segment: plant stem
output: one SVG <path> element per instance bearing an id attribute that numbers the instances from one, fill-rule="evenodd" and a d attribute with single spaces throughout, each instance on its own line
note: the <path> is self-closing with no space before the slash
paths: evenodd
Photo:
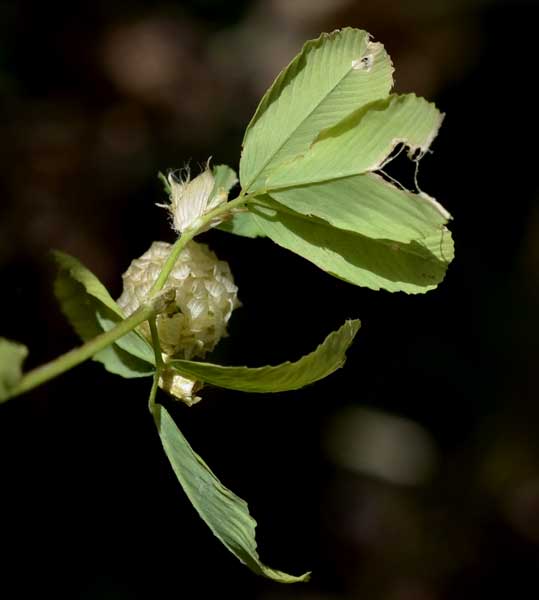
<path id="1" fill-rule="evenodd" d="M 154 316 L 157 310 L 153 303 L 142 306 L 129 317 L 122 321 L 112 329 L 97 336 L 83 345 L 68 352 L 53 360 L 26 373 L 15 387 L 11 390 L 10 397 L 18 396 L 65 372 L 90 358 L 98 352 L 132 330 L 146 320 Z"/>
<path id="2" fill-rule="evenodd" d="M 149 320 L 154 344 L 157 340 L 156 359 L 157 371 L 162 370 L 163 366 L 155 321 L 155 316 L 166 309 L 174 297 L 158 295 L 164 286 L 171 271 L 179 255 L 188 243 L 215 218 L 227 213 L 232 209 L 244 205 L 248 200 L 248 196 L 242 192 L 237 198 L 220 206 L 199 218 L 192 227 L 185 230 L 175 243 L 171 252 L 149 294 L 149 302 L 142 306 L 129 317 L 119 323 L 113 328 L 101 334 L 82 345 L 49 362 L 30 371 L 24 375 L 16 386 L 11 390 L 10 397 L 15 397 L 28 391 L 65 372 L 92 357 L 97 353 L 134 329 L 144 321 Z"/>
<path id="3" fill-rule="evenodd" d="M 154 416 L 155 401 L 159 380 L 160 377 L 159 372 L 155 372 L 153 378 L 152 385 L 149 397 L 148 406 L 150 413 Z"/>
<path id="4" fill-rule="evenodd" d="M 158 373 L 163 370 L 164 365 L 162 356 L 162 352 L 157 328 L 155 315 L 148 320 L 150 328 L 152 340 L 152 344 L 154 351 L 155 361 Z"/>
<path id="5" fill-rule="evenodd" d="M 162 353 L 156 321 L 156 317 L 152 316 L 148 321 L 150 326 L 152 340 L 152 344 L 154 351 L 156 366 L 156 371 L 154 374 L 149 398 L 148 407 L 152 415 L 154 415 L 155 401 L 158 386 L 161 375 L 164 368 L 164 365 L 162 357 Z"/>
<path id="6" fill-rule="evenodd" d="M 223 204 L 198 219 L 193 226 L 185 230 L 175 242 L 169 255 L 158 277 L 150 291 L 150 298 L 156 295 L 163 287 L 180 254 L 187 244 L 190 241 L 214 219 L 230 211 L 230 209 L 239 207 L 247 203 L 249 197 L 245 194 L 241 193 L 238 197 L 231 201 Z"/>

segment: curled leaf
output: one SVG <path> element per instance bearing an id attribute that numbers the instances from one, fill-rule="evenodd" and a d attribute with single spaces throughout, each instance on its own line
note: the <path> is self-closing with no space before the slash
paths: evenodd
<path id="1" fill-rule="evenodd" d="M 255 368 L 226 366 L 208 363 L 180 360 L 172 360 L 167 365 L 186 377 L 192 377 L 204 382 L 217 386 L 247 392 L 279 392 L 298 389 L 330 375 L 344 364 L 346 351 L 352 342 L 360 327 L 360 322 L 356 320 L 349 320 L 344 323 L 339 330 L 331 333 L 314 351 L 295 362 L 286 362 L 276 366 L 267 366 Z"/>
<path id="2" fill-rule="evenodd" d="M 96 276 L 73 257 L 58 251 L 54 253 L 59 269 L 55 283 L 55 293 L 60 303 L 62 310 L 81 339 L 87 341 L 112 328 L 124 318 L 122 311 Z M 152 348 L 142 336 L 132 331 L 96 354 L 93 359 L 103 364 L 108 371 L 128 378 L 150 376 L 155 370 L 153 366 L 154 356 Z"/>
<path id="3" fill-rule="evenodd" d="M 270 239 L 310 261 L 328 273 L 353 284 L 370 288 L 374 290 L 384 289 L 391 292 L 402 291 L 410 294 L 424 293 L 435 288 L 443 279 L 454 254 L 453 243 L 450 232 L 444 227 L 431 236 L 405 244 L 389 239 L 374 239 L 330 226 L 328 222 L 295 213 L 269 200 L 266 207 L 258 206 L 252 208 L 257 223 Z"/>
<path id="4" fill-rule="evenodd" d="M 154 418 L 164 449 L 178 480 L 195 509 L 214 534 L 224 545 L 231 552 L 255 573 L 282 583 L 290 583 L 308 581 L 309 572 L 297 577 L 268 567 L 261 562 L 258 554 L 255 534 L 256 522 L 251 516 L 246 502 L 223 485 L 199 455 L 195 453 L 164 406 L 153 404 L 152 410 Z"/>

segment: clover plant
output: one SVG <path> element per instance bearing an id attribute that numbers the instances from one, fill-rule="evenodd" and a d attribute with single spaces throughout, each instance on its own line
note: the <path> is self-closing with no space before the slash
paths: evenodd
<path id="1" fill-rule="evenodd" d="M 451 216 L 438 202 L 423 192 L 407 190 L 384 173 L 383 168 L 395 155 L 396 149 L 406 149 L 410 159 L 419 162 L 438 132 L 443 116 L 434 105 L 412 94 L 392 95 L 393 66 L 383 46 L 361 30 L 345 28 L 310 41 L 276 79 L 262 99 L 245 132 L 239 170 L 239 193 L 231 200 L 228 195 L 238 184 L 236 173 L 227 165 L 207 166 L 200 175 L 191 180 L 188 171 L 161 176 L 169 198 L 166 206 L 176 238 L 172 244 L 157 242 L 125 272 L 123 293 L 116 302 L 96 277 L 75 258 L 55 251 L 58 273 L 54 290 L 65 314 L 84 343 L 59 358 L 26 373 L 21 372 L 28 348 L 18 343 L 0 338 L 0 402 L 20 395 L 90 358 L 102 363 L 108 371 L 126 378 L 150 378 L 149 408 L 167 456 L 180 483 L 197 512 L 223 544 L 254 572 L 281 582 L 306 581 L 308 573 L 296 577 L 263 565 L 256 550 L 255 523 L 244 501 L 226 488 L 191 447 L 157 395 L 158 388 L 191 406 L 200 400 L 201 388 L 206 384 L 251 393 L 292 391 L 325 377 L 343 365 L 346 351 L 360 328 L 359 320 L 348 320 L 309 354 L 296 361 L 265 367 L 227 366 L 201 361 L 226 333 L 227 322 L 239 302 L 230 267 L 194 238 L 200 233 L 214 227 L 248 238 L 262 236 L 305 258 L 333 276 L 358 286 L 412 294 L 428 292 L 440 283 L 453 256 L 453 242 L 446 225 Z"/>

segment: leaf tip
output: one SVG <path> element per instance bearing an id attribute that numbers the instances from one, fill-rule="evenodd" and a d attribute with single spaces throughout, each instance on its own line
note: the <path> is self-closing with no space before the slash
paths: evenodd
<path id="1" fill-rule="evenodd" d="M 312 572 L 309 571 L 299 576 L 295 576 L 284 572 L 271 569 L 264 567 L 261 573 L 262 575 L 279 583 L 289 584 L 298 583 L 305 583 L 310 581 Z"/>

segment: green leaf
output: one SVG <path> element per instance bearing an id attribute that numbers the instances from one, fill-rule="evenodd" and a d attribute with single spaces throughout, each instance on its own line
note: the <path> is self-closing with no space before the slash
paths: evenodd
<path id="1" fill-rule="evenodd" d="M 89 295 L 98 300 L 123 320 L 124 316 L 122 310 L 112 298 L 106 288 L 93 273 L 89 270 L 79 261 L 75 258 L 67 254 L 60 251 L 53 251 L 53 255 L 61 271 L 66 273 L 69 277 L 83 285 L 84 289 Z"/>
<path id="2" fill-rule="evenodd" d="M 108 331 L 125 318 L 122 310 L 112 298 L 108 291 L 94 274 L 75 258 L 59 251 L 54 251 L 54 256 L 61 269 L 67 270 L 72 278 L 81 284 L 89 295 L 98 300 L 96 316 L 102 331 Z M 136 331 L 132 331 L 116 341 L 116 345 L 130 354 L 154 365 L 154 354 L 152 346 L 144 336 Z M 110 310 L 104 310 L 103 306 Z"/>
<path id="3" fill-rule="evenodd" d="M 210 196 L 210 203 L 214 196 L 218 194 L 228 195 L 232 187 L 238 183 L 238 179 L 234 170 L 226 165 L 223 164 L 214 166 L 212 170 L 214 178 L 214 187 Z"/>
<path id="4" fill-rule="evenodd" d="M 131 355 L 153 365 L 155 364 L 155 354 L 151 345 L 143 335 L 135 331 L 132 331 L 114 342 L 117 346 Z M 103 331 L 108 331 L 116 326 L 122 320 L 116 314 L 108 310 L 102 308 L 98 306 L 96 313 L 96 317 L 100 326 Z"/>
<path id="5" fill-rule="evenodd" d="M 417 194 L 396 187 L 377 174 L 370 173 L 274 191 L 270 195 L 278 203 L 306 216 L 313 216 L 321 218 L 337 228 L 355 232 L 367 237 L 392 240 L 405 243 L 436 235 L 448 221 L 449 215 L 434 199 L 423 193 Z"/>
<path id="6" fill-rule="evenodd" d="M 265 237 L 264 233 L 258 226 L 252 214 L 246 210 L 239 212 L 235 212 L 230 219 L 228 219 L 217 226 L 218 229 L 241 236 L 250 238 Z"/>
<path id="7" fill-rule="evenodd" d="M 249 392 L 279 392 L 297 389 L 328 376 L 343 365 L 345 361 L 345 353 L 352 342 L 360 327 L 360 322 L 356 320 L 347 321 L 339 330 L 332 332 L 316 350 L 293 363 L 288 361 L 277 366 L 268 366 L 256 368 L 223 366 L 214 364 L 181 360 L 173 360 L 168 364 L 182 375 L 191 378 L 220 387 Z"/>
<path id="8" fill-rule="evenodd" d="M 258 555 L 255 534 L 256 521 L 250 516 L 246 502 L 222 484 L 202 459 L 194 452 L 166 409 L 162 405 L 153 404 L 152 410 L 157 428 L 166 454 L 177 477 L 189 499 L 200 516 L 219 540 L 243 563 L 256 573 L 282 583 L 290 583 L 308 580 L 309 573 L 299 576 L 294 576 L 269 568 L 262 563 Z"/>
<path id="9" fill-rule="evenodd" d="M 158 172 L 158 179 L 162 182 L 164 190 L 167 195 L 170 195 L 171 191 L 171 187 L 166 176 L 161 172 Z"/>
<path id="10" fill-rule="evenodd" d="M 248 213 L 246 209 L 238 209 L 234 214 L 215 227 L 221 230 L 238 235 L 251 238 L 265 235 L 258 228 L 252 216 Z M 213 168 L 213 173 L 215 180 L 214 188 L 211 195 L 212 197 L 218 193 L 225 194 L 227 197 L 230 190 L 238 181 L 235 171 L 226 165 L 218 165 Z"/>
<path id="11" fill-rule="evenodd" d="M 327 222 L 295 213 L 273 201 L 268 197 L 264 197 L 265 207 L 254 205 L 250 207 L 257 223 L 271 240 L 312 262 L 325 271 L 348 282 L 375 290 L 402 291 L 409 293 L 423 293 L 434 288 L 442 281 L 449 263 L 454 256 L 453 242 L 449 231 L 443 227 L 435 235 L 406 244 L 386 239 L 374 239 L 333 227 Z"/>
<path id="12" fill-rule="evenodd" d="M 408 149 L 408 154 L 411 158 L 417 150 L 424 154 L 439 130 L 443 116 L 433 104 L 412 94 L 400 96 L 394 95 L 367 105 L 349 115 L 336 125 L 321 132 L 310 148 L 302 155 L 279 168 L 269 175 L 266 185 L 268 191 L 286 187 L 295 186 L 355 175 L 380 169 L 396 146 L 402 142 Z"/>
<path id="13" fill-rule="evenodd" d="M 5 402 L 10 396 L 10 392 L 18 383 L 22 377 L 22 365 L 28 354 L 28 350 L 26 346 L 22 344 L 4 338 L 0 338 L 0 403 Z"/>
<path id="14" fill-rule="evenodd" d="M 246 131 L 243 151 L 240 163 L 240 180 L 244 191 L 263 192 L 266 188 L 266 179 L 275 167 L 306 151 L 322 130 L 335 125 L 350 113 L 369 103 L 387 96 L 392 86 L 392 66 L 389 58 L 381 44 L 369 41 L 369 34 L 361 30 L 347 28 L 328 34 L 322 34 L 318 39 L 307 42 L 300 53 L 279 75 L 262 99 Z"/>
<path id="15" fill-rule="evenodd" d="M 227 232 L 246 237 L 253 238 L 260 236 L 264 236 L 263 232 L 259 230 L 253 218 L 246 209 L 239 209 L 230 217 L 215 227 Z M 218 165 L 213 168 L 213 173 L 215 180 L 214 188 L 212 192 L 212 197 L 217 193 L 221 193 L 227 196 L 230 190 L 238 181 L 235 171 L 226 165 Z"/>
<path id="16" fill-rule="evenodd" d="M 55 283 L 55 292 L 64 313 L 79 336 L 85 341 L 90 340 L 120 322 L 124 318 L 121 310 L 98 279 L 76 259 L 66 254 L 57 251 L 53 254 L 60 268 Z M 152 364 L 154 353 L 141 350 L 143 346 L 140 336 L 133 331 L 99 352 L 92 358 L 103 364 L 108 371 L 129 378 L 151 376 L 155 370 Z"/>

